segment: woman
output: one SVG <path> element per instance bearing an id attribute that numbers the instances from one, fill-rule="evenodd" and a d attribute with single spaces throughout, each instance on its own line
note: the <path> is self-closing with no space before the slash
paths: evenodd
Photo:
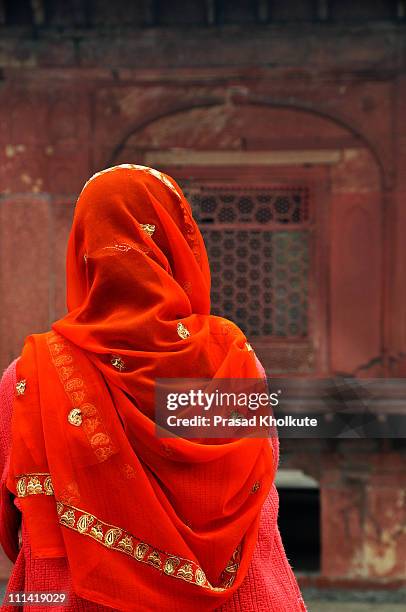
<path id="1" fill-rule="evenodd" d="M 69 602 L 55 605 L 62 610 L 182 611 L 209 610 L 269 610 L 293 612 L 306 609 L 284 551 L 276 524 L 278 501 L 273 482 L 278 459 L 278 444 L 267 439 L 236 439 L 207 443 L 175 437 L 163 439 L 156 436 L 154 418 L 154 383 L 157 378 L 258 378 L 263 372 L 242 331 L 228 320 L 210 315 L 210 273 L 204 244 L 185 197 L 173 179 L 151 168 L 123 164 L 98 173 L 87 182 L 77 202 L 67 253 L 67 315 L 52 325 L 50 332 L 28 336 L 19 360 L 8 368 L 2 379 L 2 471 L 0 541 L 14 565 L 7 591 L 68 592 Z M 22 516 L 21 542 L 17 534 Z M 36 603 L 25 606 L 34 611 Z"/>

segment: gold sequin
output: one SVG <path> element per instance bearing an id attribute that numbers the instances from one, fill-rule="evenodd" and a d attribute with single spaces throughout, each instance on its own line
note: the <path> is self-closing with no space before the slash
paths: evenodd
<path id="1" fill-rule="evenodd" d="M 156 227 L 155 225 L 151 224 L 141 224 L 141 228 L 146 232 L 148 236 L 152 237 L 155 231 Z"/>
<path id="2" fill-rule="evenodd" d="M 18 396 L 24 395 L 26 388 L 26 380 L 24 379 L 22 379 L 16 383 L 16 391 Z"/>
<path id="3" fill-rule="evenodd" d="M 177 332 L 179 336 L 183 339 L 185 339 L 189 337 L 190 336 L 190 332 L 182 322 L 179 322 L 177 325 Z"/>
<path id="4" fill-rule="evenodd" d="M 257 481 L 253 484 L 252 489 L 252 493 L 256 493 L 260 488 L 260 484 L 259 481 Z"/>
<path id="5" fill-rule="evenodd" d="M 125 365 L 123 360 L 118 356 L 112 356 L 111 361 L 112 366 L 121 371 L 125 369 Z"/>
<path id="6" fill-rule="evenodd" d="M 84 263 L 87 264 L 87 261 L 88 257 L 86 253 L 83 255 Z"/>
<path id="7" fill-rule="evenodd" d="M 78 408 L 73 408 L 69 413 L 68 415 L 68 419 L 69 423 L 75 426 L 80 426 L 82 423 L 82 413 L 80 409 Z"/>
<path id="8" fill-rule="evenodd" d="M 253 351 L 253 349 L 250 343 L 246 342 L 245 344 L 247 351 Z"/>

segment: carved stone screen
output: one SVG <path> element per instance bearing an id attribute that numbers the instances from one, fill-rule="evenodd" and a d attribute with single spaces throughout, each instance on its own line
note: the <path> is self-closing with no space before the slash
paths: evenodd
<path id="1" fill-rule="evenodd" d="M 212 313 L 230 318 L 240 326 L 249 338 L 269 336 L 282 339 L 305 339 L 309 332 L 309 285 L 311 240 L 308 189 L 302 186 L 290 187 L 197 186 L 185 185 L 185 194 L 190 202 L 205 241 L 211 266 L 212 284 Z"/>

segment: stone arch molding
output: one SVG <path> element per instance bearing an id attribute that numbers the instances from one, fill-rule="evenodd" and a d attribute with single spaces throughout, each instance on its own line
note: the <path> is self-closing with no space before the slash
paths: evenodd
<path id="1" fill-rule="evenodd" d="M 187 151 L 183 165 L 188 166 L 188 156 L 204 153 L 225 152 L 224 159 L 238 153 L 291 152 L 309 152 L 309 159 L 319 151 L 327 153 L 325 162 L 322 157 L 312 165 L 330 163 L 328 171 L 316 174 L 324 177 L 323 197 L 318 199 L 319 225 L 317 234 L 324 237 L 325 253 L 318 258 L 323 261 L 322 284 L 327 288 L 327 276 L 331 277 L 328 300 L 325 293 L 319 301 L 321 314 L 317 319 L 318 346 L 324 346 L 325 361 L 332 372 L 356 373 L 380 359 L 383 332 L 381 292 L 384 239 L 382 218 L 385 201 L 382 195 L 384 184 L 383 165 L 375 149 L 355 128 L 346 124 L 342 119 L 300 106 L 293 99 L 287 104 L 278 100 L 266 105 L 257 100 L 240 103 L 229 101 L 218 104 L 195 105 L 161 115 L 133 128 L 116 148 L 110 163 L 137 163 L 165 168 L 165 164 L 155 164 L 150 161 L 159 152 L 175 153 Z M 357 233 L 348 234 L 346 221 L 357 209 L 365 222 L 357 225 Z M 364 261 L 372 262 L 375 273 L 367 275 L 362 294 L 356 279 L 365 276 Z M 366 251 L 362 261 L 357 257 L 359 242 Z M 299 156 L 296 165 L 306 165 L 306 159 Z M 330 332 L 323 326 L 328 317 L 330 324 Z M 276 167 L 271 175 L 279 176 Z M 380 375 L 381 369 L 373 374 Z"/>
<path id="2" fill-rule="evenodd" d="M 293 98 L 265 100 L 257 97 L 250 99 L 200 102 L 161 112 L 131 126 L 110 153 L 106 165 L 128 162 L 142 163 L 149 151 L 179 150 L 218 151 L 292 151 L 296 150 L 345 151 L 359 151 L 352 154 L 353 165 L 369 166 L 368 173 L 374 184 L 368 188 L 381 191 L 389 181 L 382 156 L 372 141 L 356 124 L 339 115 Z M 350 154 L 343 154 L 342 163 L 348 163 Z"/>

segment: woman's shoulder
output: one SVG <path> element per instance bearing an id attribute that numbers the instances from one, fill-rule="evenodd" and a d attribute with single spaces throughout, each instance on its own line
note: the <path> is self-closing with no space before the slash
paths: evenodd
<path id="1" fill-rule="evenodd" d="M 17 358 L 4 370 L 0 382 L 0 455 L 5 455 L 9 446 L 11 425 L 12 409 L 15 385 L 16 383 L 16 366 L 18 359 Z"/>
<path id="2" fill-rule="evenodd" d="M 3 372 L 0 382 L 0 402 L 2 403 L 8 400 L 12 400 L 13 396 L 13 392 L 16 382 L 16 369 L 17 363 L 19 358 L 17 358 L 9 364 Z"/>

